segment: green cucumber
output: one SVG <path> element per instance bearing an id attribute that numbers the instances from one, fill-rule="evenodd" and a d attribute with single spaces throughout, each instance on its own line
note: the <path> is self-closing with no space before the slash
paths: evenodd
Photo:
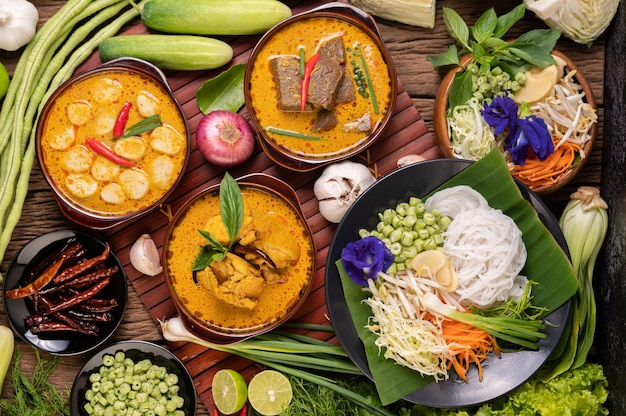
<path id="1" fill-rule="evenodd" d="M 275 0 L 150 0 L 142 6 L 141 15 L 141 20 L 149 28 L 167 33 L 189 34 L 196 35 L 247 35 L 263 33 L 279 22 L 291 16 L 291 10 L 287 5 Z"/>
<path id="2" fill-rule="evenodd" d="M 101 42 L 98 49 L 100 58 L 102 62 L 122 57 L 132 57 L 145 60 L 164 70 L 205 70 L 218 68 L 230 62 L 233 56 L 233 51 L 230 45 L 220 40 L 200 36 L 186 35 L 139 34 L 135 35 L 123 35 L 111 37 Z"/>

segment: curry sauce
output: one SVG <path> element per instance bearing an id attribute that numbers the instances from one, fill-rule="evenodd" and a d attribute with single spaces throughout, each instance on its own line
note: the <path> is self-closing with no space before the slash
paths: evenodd
<path id="1" fill-rule="evenodd" d="M 285 269 L 284 281 L 265 285 L 257 305 L 251 310 L 234 306 L 219 299 L 195 281 L 192 269 L 196 258 L 201 248 L 202 240 L 198 230 L 205 229 L 207 218 L 220 213 L 219 194 L 207 194 L 192 202 L 171 230 L 167 246 L 165 266 L 171 289 L 187 312 L 213 330 L 224 333 L 243 333 L 261 329 L 281 319 L 293 309 L 307 290 L 313 274 L 314 255 L 313 244 L 306 225 L 293 207 L 280 197 L 263 189 L 242 185 L 241 190 L 246 209 L 254 211 L 255 215 L 276 215 L 288 233 L 289 238 L 295 240 L 300 247 L 300 253 L 296 263 Z"/>
<path id="2" fill-rule="evenodd" d="M 258 53 L 252 65 L 249 88 L 252 105 L 251 114 L 265 130 L 272 128 L 313 136 L 315 139 L 298 138 L 270 132 L 266 133 L 275 145 L 294 155 L 321 158 L 344 153 L 358 146 L 368 138 L 370 131 L 345 131 L 343 126 L 356 123 L 367 114 L 372 130 L 388 115 L 391 99 L 391 84 L 390 71 L 378 46 L 368 34 L 352 24 L 342 20 L 330 18 L 312 18 L 298 21 L 286 26 L 271 37 Z M 336 126 L 327 130 L 312 133 L 319 111 L 282 111 L 278 92 L 271 61 L 278 56 L 298 56 L 300 48 L 304 48 L 304 57 L 307 61 L 315 52 L 320 42 L 332 35 L 340 35 L 343 39 L 346 68 L 351 75 L 355 66 L 362 66 L 359 54 L 354 54 L 358 48 L 362 52 L 375 94 L 362 95 L 357 94 L 354 100 L 337 103 L 333 109 L 337 122 Z M 377 112 L 373 107 L 372 96 L 376 96 Z M 355 91 L 359 88 L 355 79 L 351 78 Z"/>

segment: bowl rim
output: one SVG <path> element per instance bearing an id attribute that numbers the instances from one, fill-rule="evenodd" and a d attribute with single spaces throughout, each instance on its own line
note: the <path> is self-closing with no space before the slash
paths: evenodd
<path id="1" fill-rule="evenodd" d="M 59 86 L 48 99 L 42 108 L 41 115 L 37 121 L 35 138 L 36 142 L 36 154 L 38 165 L 46 182 L 53 192 L 56 201 L 63 214 L 69 219 L 78 224 L 97 230 L 105 230 L 145 215 L 155 210 L 165 202 L 173 193 L 180 183 L 186 171 L 191 152 L 191 136 L 189 124 L 183 108 L 175 96 L 164 73 L 155 65 L 145 60 L 129 57 L 124 57 L 108 61 L 82 72 L 75 74 Z M 41 145 L 41 139 L 47 118 L 46 116 L 55 102 L 57 97 L 74 84 L 106 72 L 131 72 L 150 78 L 162 87 L 174 104 L 183 122 L 186 147 L 183 165 L 175 183 L 158 200 L 136 212 L 110 215 L 93 212 L 76 204 L 74 200 L 59 190 L 50 176 L 44 162 L 43 151 Z"/>
<path id="2" fill-rule="evenodd" d="M 377 124 L 369 135 L 364 138 L 360 144 L 351 148 L 347 151 L 323 157 L 309 157 L 288 151 L 277 145 L 267 137 L 265 131 L 256 120 L 254 108 L 249 90 L 252 69 L 252 65 L 247 65 L 244 76 L 244 98 L 250 121 L 256 133 L 257 139 L 262 149 L 269 159 L 278 164 L 289 169 L 300 172 L 307 172 L 332 163 L 347 159 L 356 155 L 368 148 L 381 138 L 394 114 L 398 91 L 397 71 L 391 55 L 385 44 L 377 23 L 371 15 L 352 5 L 338 2 L 332 2 L 298 14 L 293 15 L 275 25 L 266 32 L 255 45 L 248 60 L 249 63 L 253 61 L 269 39 L 283 28 L 299 21 L 317 18 L 331 18 L 344 21 L 355 26 L 365 33 L 377 46 L 386 63 L 390 79 L 390 96 L 389 107 L 385 115 Z"/>
<path id="3" fill-rule="evenodd" d="M 468 53 L 460 58 L 458 67 L 449 70 L 444 76 L 441 82 L 436 95 L 433 114 L 433 128 L 439 149 L 443 156 L 447 158 L 461 158 L 453 154 L 451 148 L 446 116 L 450 86 L 457 72 L 461 71 L 465 67 L 471 62 L 472 55 Z M 590 138 L 582 149 L 585 153 L 587 157 L 581 159 L 576 165 L 561 175 L 558 181 L 554 184 L 535 187 L 528 187 L 540 196 L 544 196 L 560 189 L 569 183 L 574 177 L 583 167 L 587 161 L 595 143 L 597 135 L 598 123 L 594 123 L 590 129 Z M 597 102 L 592 89 L 588 81 L 576 63 L 571 60 L 568 56 L 554 48 L 550 53 L 562 59 L 566 62 L 565 67 L 576 72 L 574 78 L 581 87 L 585 95 L 584 99 L 588 103 L 597 111 Z"/>
<path id="4" fill-rule="evenodd" d="M 176 310 L 185 327 L 193 334 L 216 344 L 227 345 L 271 331 L 287 321 L 302 307 L 312 289 L 316 271 L 317 263 L 314 253 L 310 269 L 310 275 L 305 285 L 301 290 L 300 297 L 283 316 L 273 322 L 264 324 L 249 330 L 220 331 L 217 327 L 208 325 L 196 317 L 181 304 L 172 285 L 167 266 L 169 241 L 175 227 L 186 213 L 189 207 L 204 196 L 219 193 L 219 183 L 205 187 L 190 195 L 176 212 L 167 227 L 161 254 L 161 260 L 164 267 L 163 276 Z M 235 179 L 241 188 L 250 187 L 262 190 L 280 198 L 291 206 L 298 216 L 308 235 L 312 252 L 316 253 L 315 241 L 310 227 L 302 209 L 297 194 L 293 188 L 282 180 L 264 173 L 251 173 Z"/>
<path id="5" fill-rule="evenodd" d="M 36 348 L 57 356 L 78 356 L 92 351 L 102 346 L 115 334 L 121 323 L 125 314 L 128 296 L 128 278 L 120 260 L 111 248 L 107 261 L 114 262 L 118 267 L 118 271 L 115 275 L 121 279 L 119 285 L 122 289 L 121 293 L 116 292 L 116 297 L 118 304 L 114 313 L 115 321 L 108 326 L 108 332 L 94 337 L 92 343 L 86 342 L 84 347 L 72 346 L 72 341 L 84 336 L 80 334 L 69 334 L 65 336 L 52 339 L 40 338 L 36 335 L 28 336 L 24 330 L 26 327 L 15 322 L 21 310 L 28 310 L 25 298 L 19 299 L 10 299 L 6 298 L 7 285 L 12 282 L 19 283 L 21 277 L 13 275 L 27 269 L 33 261 L 40 257 L 41 251 L 47 249 L 52 245 L 74 237 L 86 243 L 89 247 L 98 246 L 104 248 L 105 242 L 101 239 L 85 232 L 66 229 L 68 230 L 57 230 L 39 235 L 28 242 L 18 251 L 11 261 L 8 266 L 2 291 L 2 299 L 4 311 L 10 326 L 17 335 L 26 343 Z M 15 312 L 10 309 L 16 308 Z"/>

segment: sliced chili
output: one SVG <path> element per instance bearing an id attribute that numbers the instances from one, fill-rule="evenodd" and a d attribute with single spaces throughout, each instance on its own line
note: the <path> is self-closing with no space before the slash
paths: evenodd
<path id="1" fill-rule="evenodd" d="M 306 62 L 304 70 L 304 74 L 301 80 L 301 111 L 305 110 L 309 84 L 310 78 L 314 68 L 317 62 L 320 57 L 320 53 L 315 53 Z"/>
<path id="2" fill-rule="evenodd" d="M 98 140 L 91 138 L 86 138 L 85 140 L 87 145 L 95 152 L 115 163 L 124 166 L 131 167 L 135 165 L 135 163 L 118 155 L 109 147 L 104 143 Z"/>
<path id="3" fill-rule="evenodd" d="M 114 138 L 120 138 L 124 133 L 125 128 L 129 117 L 130 110 L 132 106 L 132 102 L 126 102 L 123 106 L 119 113 L 114 126 L 113 133 Z"/>

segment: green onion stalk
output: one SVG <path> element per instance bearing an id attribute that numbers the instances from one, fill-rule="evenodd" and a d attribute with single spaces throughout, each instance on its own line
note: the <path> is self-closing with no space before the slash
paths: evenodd
<path id="1" fill-rule="evenodd" d="M 395 414 L 382 407 L 372 405 L 370 399 L 339 385 L 331 379 L 318 373 L 321 372 L 348 375 L 362 375 L 359 369 L 351 361 L 342 347 L 307 336 L 280 329 L 245 340 L 232 345 L 220 345 L 209 342 L 198 337 L 187 330 L 180 317 L 176 316 L 160 323 L 164 338 L 171 342 L 191 342 L 218 351 L 224 352 L 242 357 L 284 373 L 325 387 L 336 392 L 371 414 L 377 416 L 391 416 Z M 333 331 L 332 327 L 326 325 L 302 324 L 300 328 L 327 331 Z"/>
<path id="2" fill-rule="evenodd" d="M 608 222 L 607 205 L 600 195 L 599 189 L 595 187 L 582 186 L 570 196 L 570 200 L 566 206 L 559 222 L 570 252 L 572 267 L 578 279 L 578 289 L 573 299 L 572 311 L 566 331 L 546 367 L 541 371 L 540 376 L 544 379 L 548 380 L 568 370 L 578 368 L 585 363 L 593 343 L 596 326 L 596 303 L 593 286 L 594 269 L 597 257 L 602 246 L 608 229 Z"/>
<path id="3" fill-rule="evenodd" d="M 0 111 L 0 262 L 2 261 L 13 231 L 20 217 L 28 189 L 30 175 L 35 157 L 35 134 L 37 121 L 48 98 L 61 84 L 71 77 L 76 68 L 88 58 L 103 40 L 116 34 L 128 23 L 138 16 L 139 12 L 130 6 L 127 0 L 68 0 L 63 7 L 40 28 L 33 39 L 25 48 L 16 66 Z"/>

